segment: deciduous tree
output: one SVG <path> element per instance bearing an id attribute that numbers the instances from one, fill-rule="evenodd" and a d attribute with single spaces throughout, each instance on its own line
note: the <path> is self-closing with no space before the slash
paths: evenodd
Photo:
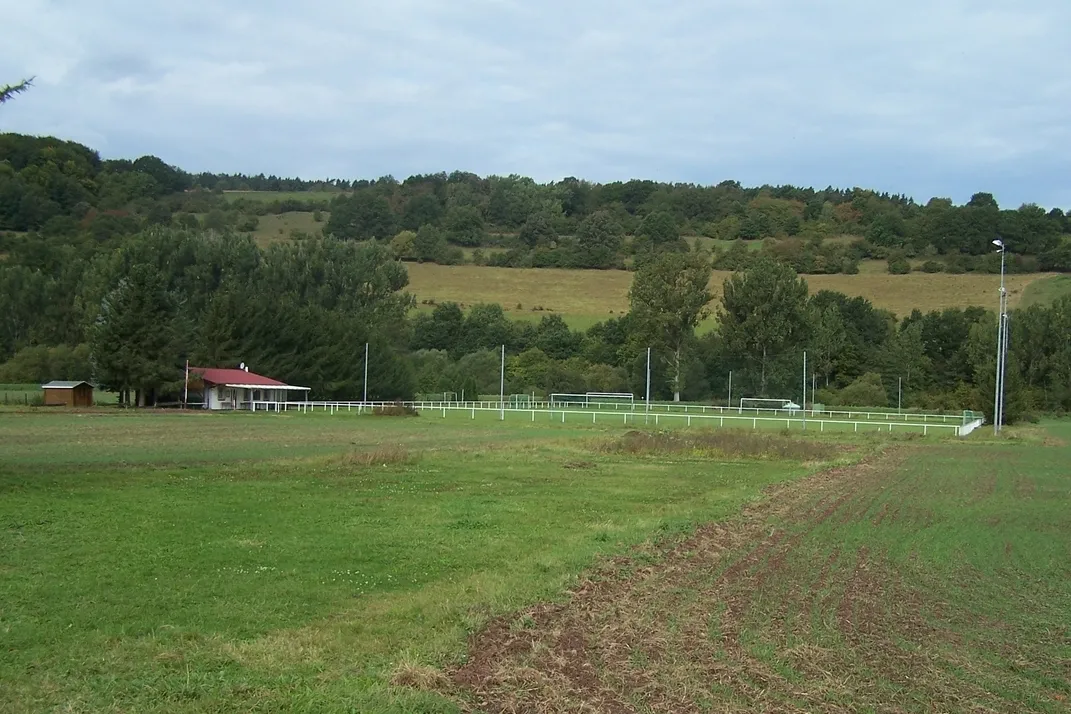
<path id="1" fill-rule="evenodd" d="M 694 339 L 695 328 L 709 313 L 707 306 L 711 299 L 708 285 L 712 270 L 709 260 L 700 254 L 663 253 L 645 262 L 637 271 L 629 293 L 631 318 L 638 338 L 655 348 L 667 362 L 675 402 L 679 401 L 684 384 L 684 372 L 688 348 Z"/>
<path id="2" fill-rule="evenodd" d="M 721 333 L 726 348 L 730 354 L 758 364 L 760 372 L 759 389 L 760 395 L 767 396 L 768 372 L 772 360 L 786 351 L 801 351 L 810 337 L 811 324 L 807 303 L 808 288 L 806 282 L 797 276 L 792 269 L 763 256 L 746 270 L 735 274 L 725 281 L 721 308 L 718 313 Z"/>

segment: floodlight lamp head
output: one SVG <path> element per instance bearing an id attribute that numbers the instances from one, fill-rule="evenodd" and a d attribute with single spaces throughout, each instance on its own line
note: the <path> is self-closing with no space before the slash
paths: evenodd
<path id="1" fill-rule="evenodd" d="M 1003 249 L 1004 245 L 1003 241 L 1000 239 L 993 239 L 992 244 L 998 247 Z"/>

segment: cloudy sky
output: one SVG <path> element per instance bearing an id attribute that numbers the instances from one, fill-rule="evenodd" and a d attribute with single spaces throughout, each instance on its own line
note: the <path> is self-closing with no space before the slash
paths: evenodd
<path id="1" fill-rule="evenodd" d="M 50 134 L 81 141 L 112 158 L 152 154 L 188 170 L 351 178 L 461 170 L 485 174 L 524 174 L 545 182 L 570 175 L 600 181 L 640 178 L 685 182 L 857 186 L 908 194 L 921 201 L 937 195 L 963 202 L 976 190 L 991 191 L 1005 207 L 1031 202 L 1071 209 L 1071 3 L 1066 0 L 905 0 L 877 3 L 848 0 L 366 0 L 250 1 L 165 3 L 125 0 L 2 0 L 5 30 L 0 52 L 0 84 L 35 74 L 36 87 L 0 111 L 0 130 Z"/>

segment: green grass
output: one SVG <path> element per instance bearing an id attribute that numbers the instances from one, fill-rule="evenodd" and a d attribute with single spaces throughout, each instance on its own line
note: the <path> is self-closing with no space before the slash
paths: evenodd
<path id="1" fill-rule="evenodd" d="M 0 671 L 0 711 L 457 711 L 456 703 L 438 695 L 391 687 L 387 680 L 399 660 L 444 665 L 463 656 L 467 636 L 489 618 L 543 598 L 556 598 L 599 553 L 621 552 L 630 543 L 687 532 L 696 522 L 729 517 L 770 483 L 798 477 L 816 467 L 789 461 L 635 457 L 596 448 L 591 440 L 613 437 L 621 430 L 541 423 L 302 415 L 0 413 Z"/>
<path id="2" fill-rule="evenodd" d="M 1071 294 L 1071 275 L 1058 275 L 1037 280 L 1026 286 L 1019 306 L 1026 307 L 1036 304 L 1043 305 L 1050 304 L 1060 297 Z"/>
<path id="3" fill-rule="evenodd" d="M 871 461 L 784 489 L 728 527 L 706 529 L 668 554 L 640 557 L 595 576 L 599 590 L 541 618 L 512 646 L 499 639 L 498 672 L 479 693 L 492 710 L 527 710 L 550 698 L 565 700 L 555 710 L 598 709 L 600 686 L 622 693 L 641 711 L 674 711 L 661 697 L 676 696 L 710 710 L 871 711 L 1067 711 L 1071 695 L 1071 549 L 1070 421 L 1016 431 L 997 441 L 982 431 L 969 441 L 897 448 Z M 591 665 L 597 681 L 568 691 L 540 685 L 557 680 L 564 660 L 573 672 L 583 665 L 554 648 L 558 632 L 589 644 L 581 660 Z"/>

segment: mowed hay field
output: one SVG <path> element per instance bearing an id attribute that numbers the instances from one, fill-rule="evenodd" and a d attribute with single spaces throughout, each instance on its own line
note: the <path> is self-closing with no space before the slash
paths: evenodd
<path id="1" fill-rule="evenodd" d="M 517 269 L 462 265 L 452 266 L 409 263 L 410 290 L 418 300 L 453 301 L 470 305 L 483 302 L 502 304 L 503 308 L 514 313 L 532 313 L 534 308 L 541 308 L 589 322 L 628 312 L 628 292 L 634 273 L 624 271 Z M 863 273 L 856 275 L 805 275 L 812 293 L 824 289 L 867 298 L 877 307 L 889 310 L 902 318 L 917 308 L 924 311 L 953 307 L 995 306 L 998 298 L 999 276 L 972 274 L 955 275 L 914 273 L 905 275 Z M 1037 281 L 1057 277 L 1051 274 L 1006 275 L 1011 306 L 1016 307 L 1028 286 Z M 716 302 L 720 299 L 723 282 L 732 274 L 726 271 L 715 271 L 710 286 Z"/>

